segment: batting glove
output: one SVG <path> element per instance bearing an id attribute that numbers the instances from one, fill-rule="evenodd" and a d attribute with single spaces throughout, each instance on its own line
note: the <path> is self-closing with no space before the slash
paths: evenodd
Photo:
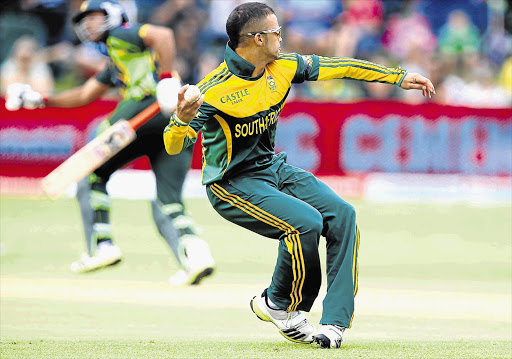
<path id="1" fill-rule="evenodd" d="M 180 80 L 176 78 L 163 78 L 157 83 L 156 92 L 156 97 L 161 110 L 164 115 L 169 116 L 176 110 L 178 99 L 178 93 L 182 86 Z"/>
<path id="2" fill-rule="evenodd" d="M 40 93 L 33 90 L 30 85 L 21 83 L 14 83 L 7 86 L 6 97 L 6 109 L 10 111 L 15 111 L 21 109 L 19 108 L 32 109 L 41 108 L 45 107 L 44 99 Z"/>

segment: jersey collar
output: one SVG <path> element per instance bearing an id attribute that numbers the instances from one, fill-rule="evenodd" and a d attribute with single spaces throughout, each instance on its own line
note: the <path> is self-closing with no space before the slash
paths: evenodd
<path id="1" fill-rule="evenodd" d="M 231 47 L 229 41 L 226 46 L 225 55 L 224 57 L 228 68 L 233 74 L 241 78 L 246 80 L 253 81 L 257 80 L 263 76 L 264 72 L 262 74 L 255 77 L 251 77 L 252 73 L 254 72 L 255 66 L 250 63 L 237 54 Z"/>

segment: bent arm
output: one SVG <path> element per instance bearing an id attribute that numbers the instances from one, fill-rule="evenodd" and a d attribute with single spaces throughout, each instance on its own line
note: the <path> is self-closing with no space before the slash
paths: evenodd
<path id="1" fill-rule="evenodd" d="M 110 87 L 100 82 L 95 78 L 90 78 L 86 83 L 81 86 L 71 89 L 50 97 L 47 100 L 47 106 L 60 107 L 66 108 L 82 106 L 90 103 L 107 92 Z"/>
<path id="2" fill-rule="evenodd" d="M 184 85 L 178 93 L 178 103 L 176 111 L 171 117 L 170 121 L 163 133 L 165 148 L 168 154 L 172 155 L 180 153 L 184 149 L 195 143 L 197 139 L 197 134 L 202 128 L 205 123 L 217 111 L 214 107 L 204 103 L 204 94 L 195 103 L 190 103 L 184 99 L 184 94 L 190 85 Z"/>
<path id="3" fill-rule="evenodd" d="M 141 29 L 139 33 L 146 46 L 151 47 L 156 52 L 161 73 L 170 73 L 173 69 L 173 65 L 176 49 L 175 41 L 173 32 L 171 29 L 164 27 L 145 24 Z"/>
<path id="4" fill-rule="evenodd" d="M 166 127 L 163 134 L 164 143 L 167 154 L 174 155 L 180 153 L 184 149 L 195 143 L 197 139 L 197 132 L 189 125 L 184 123 L 177 118 L 176 114 L 173 114 L 170 120 L 170 122 Z"/>

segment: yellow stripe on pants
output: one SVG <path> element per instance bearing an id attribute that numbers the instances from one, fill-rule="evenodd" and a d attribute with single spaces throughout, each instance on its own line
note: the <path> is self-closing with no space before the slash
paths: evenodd
<path id="1" fill-rule="evenodd" d="M 287 310 L 294 311 L 302 301 L 302 289 L 304 284 L 305 274 L 305 266 L 302 249 L 300 241 L 299 233 L 294 227 L 289 224 L 256 206 L 251 203 L 244 200 L 238 196 L 230 193 L 214 182 L 210 187 L 212 193 L 222 200 L 241 210 L 251 216 L 261 221 L 285 232 L 285 241 L 292 260 L 292 271 L 293 275 L 292 288 L 290 295 L 291 299 L 291 303 Z"/>

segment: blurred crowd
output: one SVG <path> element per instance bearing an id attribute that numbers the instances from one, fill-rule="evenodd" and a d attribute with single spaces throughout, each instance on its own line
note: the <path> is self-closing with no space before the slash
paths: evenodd
<path id="1" fill-rule="evenodd" d="M 512 2 L 503 0 L 263 0 L 275 10 L 283 28 L 282 51 L 329 56 L 354 57 L 394 67 L 400 66 L 410 72 L 418 72 L 430 78 L 436 87 L 435 101 L 439 103 L 475 107 L 512 107 Z M 95 44 L 81 44 L 73 31 L 70 20 L 83 0 L 19 0 L 0 3 L 0 33 L 1 89 L 2 95 L 9 83 L 22 82 L 31 84 L 34 89 L 44 94 L 54 93 L 80 84 L 104 67 L 107 60 Z M 176 37 L 177 51 L 176 68 L 185 83 L 196 83 L 221 62 L 226 44 L 225 22 L 232 9 L 244 0 L 120 0 L 132 22 L 157 24 L 172 28 Z M 396 87 L 383 84 L 352 81 L 307 82 L 294 88 L 292 97 L 328 101 L 354 101 L 365 98 L 376 99 L 395 99 L 409 103 L 420 103 L 425 101 L 420 92 L 398 91 Z"/>

